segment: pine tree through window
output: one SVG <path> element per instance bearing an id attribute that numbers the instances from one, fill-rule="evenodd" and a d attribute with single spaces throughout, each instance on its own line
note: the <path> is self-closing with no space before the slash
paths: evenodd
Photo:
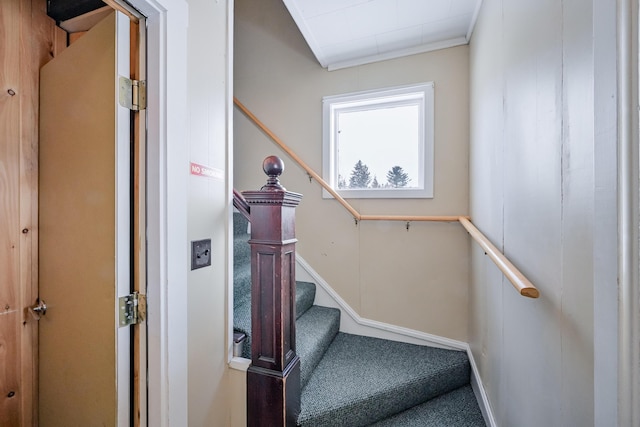
<path id="1" fill-rule="evenodd" d="M 323 177 L 343 198 L 433 198 L 433 82 L 418 85 L 323 97 Z M 324 197 L 331 197 L 328 192 L 324 192 Z"/>

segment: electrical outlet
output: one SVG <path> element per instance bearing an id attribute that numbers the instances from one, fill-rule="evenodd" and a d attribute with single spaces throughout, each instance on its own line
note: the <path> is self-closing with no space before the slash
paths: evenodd
<path id="1" fill-rule="evenodd" d="M 211 239 L 202 239 L 204 240 L 192 241 L 191 244 L 191 270 L 193 270 L 211 265 Z"/>

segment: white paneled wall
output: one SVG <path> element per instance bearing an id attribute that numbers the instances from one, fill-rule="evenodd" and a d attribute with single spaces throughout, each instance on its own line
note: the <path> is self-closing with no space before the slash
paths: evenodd
<path id="1" fill-rule="evenodd" d="M 187 95 L 189 107 L 187 113 L 187 134 L 183 136 L 183 146 L 189 161 L 209 168 L 212 172 L 211 176 L 189 174 L 187 189 L 188 210 L 187 227 L 188 241 L 184 243 L 184 256 L 190 258 L 190 241 L 210 238 L 212 242 L 212 265 L 188 272 L 188 282 L 181 285 L 188 296 L 188 371 L 185 375 L 188 382 L 188 426 L 228 426 L 231 415 L 230 380 L 227 364 L 230 344 L 228 339 L 227 300 L 229 293 L 227 277 L 231 255 L 227 238 L 229 230 L 229 182 L 226 178 L 230 160 L 231 134 L 230 103 L 232 79 L 231 71 L 232 33 L 230 26 L 234 1 L 188 0 L 189 14 L 187 65 L 188 72 Z M 189 164 L 184 164 L 185 170 L 189 170 Z"/>
<path id="2" fill-rule="evenodd" d="M 594 23 L 602 22 L 589 1 L 525 1 L 485 0 L 471 43 L 471 97 L 470 192 L 471 215 L 479 229 L 488 235 L 541 291 L 539 300 L 525 299 L 517 295 L 481 251 L 475 248 L 472 253 L 472 285 L 470 299 L 470 342 L 499 426 L 594 426 L 594 407 L 610 406 L 616 389 L 599 390 L 599 401 L 594 400 L 594 388 L 607 382 L 594 382 L 594 360 L 598 352 L 594 340 L 594 294 L 598 289 L 615 287 L 616 256 L 612 254 L 602 258 L 596 242 L 616 240 L 609 227 L 616 216 L 615 204 L 597 205 L 596 170 L 601 172 L 600 182 L 610 183 L 616 169 L 601 166 L 609 159 L 596 156 L 600 146 L 615 151 L 615 137 L 596 138 L 596 118 L 615 123 L 615 118 L 595 114 L 594 95 L 606 81 L 595 81 L 594 63 L 598 63 L 606 78 L 616 62 L 599 62 L 604 49 L 593 50 Z M 615 30 L 610 26 L 600 26 L 603 34 Z M 594 262 L 598 263 L 599 274 L 595 275 Z"/>

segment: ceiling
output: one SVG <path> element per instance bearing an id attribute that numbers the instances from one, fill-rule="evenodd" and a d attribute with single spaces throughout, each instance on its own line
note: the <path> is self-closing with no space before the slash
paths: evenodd
<path id="1" fill-rule="evenodd" d="M 482 0 L 282 0 L 286 6 L 311 49 L 322 66 L 330 70 L 348 67 L 465 44 L 469 42 Z"/>

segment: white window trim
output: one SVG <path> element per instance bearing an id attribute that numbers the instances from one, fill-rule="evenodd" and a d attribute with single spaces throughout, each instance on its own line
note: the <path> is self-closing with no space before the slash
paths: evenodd
<path id="1" fill-rule="evenodd" d="M 364 91 L 323 97 L 323 178 L 342 198 L 433 198 L 434 188 L 434 82 L 426 82 L 421 84 L 401 86 L 385 89 Z M 388 97 L 399 97 L 401 102 L 409 103 L 417 99 L 421 99 L 422 109 L 421 137 L 423 141 L 419 162 L 422 173 L 419 179 L 420 188 L 337 189 L 337 174 L 335 169 L 337 162 L 337 155 L 333 141 L 336 132 L 334 124 L 336 111 L 355 111 L 363 106 L 381 103 Z M 323 189 L 323 198 L 334 198 L 329 192 Z"/>

